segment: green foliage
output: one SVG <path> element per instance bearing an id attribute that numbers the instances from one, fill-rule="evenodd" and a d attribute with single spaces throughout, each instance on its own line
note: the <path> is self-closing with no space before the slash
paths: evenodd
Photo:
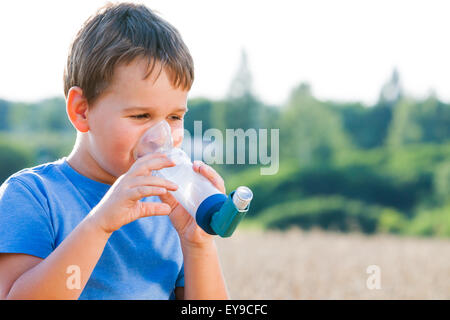
<path id="1" fill-rule="evenodd" d="M 341 122 L 336 112 L 312 96 L 310 88 L 307 84 L 303 84 L 293 90 L 289 101 L 283 111 L 281 118 L 280 125 L 282 129 L 280 133 L 280 151 L 283 156 L 295 158 L 304 163 L 321 163 L 323 164 L 332 163 L 340 153 L 352 147 L 347 135 L 343 130 Z"/>
<path id="2" fill-rule="evenodd" d="M 15 133 L 17 134 L 4 133 L 0 135 L 0 184 L 10 175 L 24 168 L 38 165 L 47 162 L 53 161 L 63 156 L 68 155 L 75 141 L 75 134 L 56 135 L 51 133 L 39 133 L 32 135 Z"/>
<path id="3" fill-rule="evenodd" d="M 10 121 L 9 121 L 11 110 L 11 103 L 5 100 L 0 99 L 0 131 L 5 131 L 10 130 Z"/>
<path id="4" fill-rule="evenodd" d="M 440 101 L 433 95 L 421 101 L 404 95 L 398 72 L 394 70 L 391 77 L 381 89 L 378 102 L 373 107 L 360 104 L 318 100 L 313 94 L 310 85 L 303 83 L 293 89 L 285 104 L 278 106 L 265 105 L 252 91 L 252 78 L 246 54 L 243 52 L 241 61 L 226 98 L 218 100 L 199 98 L 189 99 L 184 128 L 194 133 L 194 121 L 201 120 L 203 132 L 210 128 L 220 129 L 225 138 L 225 129 L 279 129 L 280 166 L 277 175 L 261 175 L 260 168 L 264 165 L 212 165 L 224 177 L 228 193 L 240 185 L 248 185 L 254 193 L 251 209 L 244 222 L 266 228 L 285 229 L 293 225 L 305 228 L 319 227 L 330 230 L 394 233 L 398 234 L 450 236 L 450 105 Z M 58 97 L 31 103 L 10 102 L 0 99 L 0 181 L 21 169 L 57 159 L 70 153 L 75 141 L 76 132 L 66 115 L 64 98 Z M 247 142 L 246 151 L 247 160 L 249 146 Z"/>
<path id="5" fill-rule="evenodd" d="M 40 118 L 39 127 L 44 131 L 46 130 L 54 132 L 68 131 L 72 131 L 74 130 L 70 122 L 66 113 L 65 104 L 65 100 L 62 98 L 51 98 L 43 101 L 34 107 L 39 109 Z"/>
<path id="6" fill-rule="evenodd" d="M 24 168 L 28 167 L 32 164 L 33 158 L 32 152 L 23 145 L 20 145 L 6 139 L 0 137 L 0 183 L 14 173 Z"/>
<path id="7" fill-rule="evenodd" d="M 41 132 L 45 131 L 56 132 L 73 132 L 74 130 L 69 120 L 65 110 L 65 102 L 64 98 L 59 97 L 47 99 L 36 103 L 13 103 L 9 112 L 8 119 L 10 131 L 19 132 Z"/>
<path id="8" fill-rule="evenodd" d="M 405 234 L 415 235 L 430 236 L 450 237 L 450 203 L 442 207 L 420 211 L 404 229 Z"/>
<path id="9" fill-rule="evenodd" d="M 328 197 L 312 197 L 304 199 L 285 202 L 276 204 L 262 211 L 258 218 L 258 222 L 264 227 L 270 229 L 286 229 L 292 226 L 298 226 L 304 229 L 309 229 L 313 227 L 319 227 L 327 230 L 344 231 L 361 231 L 367 233 L 372 233 L 377 230 L 378 218 L 381 209 L 376 206 L 368 205 L 362 202 L 344 198 L 345 197 L 332 196 Z M 245 219 L 253 219 L 249 217 Z"/>
<path id="10" fill-rule="evenodd" d="M 227 190 L 231 191 L 242 185 L 246 185 L 250 187 L 254 195 L 252 202 L 251 216 L 256 216 L 265 208 L 274 204 L 274 202 L 281 202 L 294 200 L 299 198 L 302 194 L 301 186 L 297 183 L 298 167 L 292 162 L 287 162 L 280 165 L 279 172 L 275 175 L 261 175 L 260 172 L 259 167 L 252 168 L 236 174 L 224 173 Z"/>
<path id="11" fill-rule="evenodd" d="M 391 208 L 384 208 L 381 212 L 379 218 L 379 231 L 387 233 L 402 233 L 405 229 L 408 222 L 404 215 L 395 210 Z"/>
<path id="12" fill-rule="evenodd" d="M 392 115 L 392 109 L 380 104 L 370 108 L 361 104 L 355 103 L 342 104 L 330 103 L 330 107 L 337 111 L 340 116 L 345 132 L 347 132 L 353 144 L 359 148 L 364 149 L 369 149 L 379 147 L 384 144 L 391 119 Z"/>
<path id="13" fill-rule="evenodd" d="M 438 200 L 443 202 L 450 198 L 450 160 L 441 164 L 435 169 L 434 178 L 434 191 Z"/>
<path id="14" fill-rule="evenodd" d="M 432 96 L 423 101 L 415 101 L 409 98 L 402 99 L 396 107 L 393 115 L 393 119 L 387 142 L 389 146 L 396 147 L 408 144 L 424 142 L 435 143 L 441 143 L 450 140 L 450 105 L 442 103 Z"/>
<path id="15" fill-rule="evenodd" d="M 213 128 L 212 121 L 213 116 L 215 108 L 214 102 L 205 98 L 196 98 L 194 99 L 190 99 L 188 105 L 188 111 L 185 116 L 184 121 L 184 128 L 192 134 L 194 133 L 194 121 L 202 121 L 202 129 L 206 130 L 210 128 Z"/>

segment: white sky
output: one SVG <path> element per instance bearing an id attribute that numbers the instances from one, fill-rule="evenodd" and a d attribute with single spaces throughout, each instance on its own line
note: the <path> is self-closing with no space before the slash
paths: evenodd
<path id="1" fill-rule="evenodd" d="M 193 0 L 187 1 L 138 1 L 157 11 L 180 31 L 194 58 L 196 77 L 190 97 L 203 96 L 220 99 L 227 92 L 231 79 L 237 68 L 242 47 L 246 49 L 254 81 L 255 92 L 266 103 L 280 104 L 286 100 L 291 89 L 302 81 L 308 81 L 312 86 L 314 94 L 321 99 L 333 99 L 343 101 L 360 101 L 370 104 L 376 101 L 381 85 L 389 78 L 393 68 L 397 67 L 406 92 L 416 97 L 423 97 L 433 89 L 442 100 L 450 103 L 450 25 L 448 1 L 425 0 L 421 1 L 378 0 L 374 1 L 315 0 L 305 1 Z M 81 25 L 95 10 L 107 2 L 94 0 L 60 1 L 15 1 L 0 1 L 0 99 L 31 101 L 62 94 L 62 75 L 69 45 Z"/>

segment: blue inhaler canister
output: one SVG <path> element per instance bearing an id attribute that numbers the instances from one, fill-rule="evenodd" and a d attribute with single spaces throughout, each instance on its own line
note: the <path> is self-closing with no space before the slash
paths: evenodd
<path id="1" fill-rule="evenodd" d="M 243 186 L 239 187 L 227 196 L 214 187 L 208 179 L 193 170 L 193 165 L 189 157 L 182 149 L 173 147 L 173 142 L 170 127 L 166 121 L 161 121 L 147 130 L 141 138 L 134 152 L 135 159 L 149 153 L 156 152 L 164 153 L 176 164 L 175 166 L 153 171 L 152 175 L 158 176 L 178 184 L 178 189 L 175 191 L 169 191 L 176 199 L 195 219 L 198 225 L 206 232 L 213 235 L 218 235 L 222 237 L 230 237 L 249 209 L 251 201 L 253 197 L 252 191 L 247 187 Z"/>

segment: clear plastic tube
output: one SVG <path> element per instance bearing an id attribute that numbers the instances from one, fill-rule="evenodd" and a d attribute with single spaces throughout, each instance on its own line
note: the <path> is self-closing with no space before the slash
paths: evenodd
<path id="1" fill-rule="evenodd" d="M 168 157 L 177 165 L 152 172 L 155 175 L 171 181 L 178 185 L 178 189 L 171 192 L 180 204 L 195 218 L 197 210 L 200 205 L 205 199 L 214 194 L 221 193 L 217 188 L 215 188 L 209 180 L 200 174 L 194 171 L 192 162 L 184 151 L 178 148 L 174 148 L 168 153 Z"/>

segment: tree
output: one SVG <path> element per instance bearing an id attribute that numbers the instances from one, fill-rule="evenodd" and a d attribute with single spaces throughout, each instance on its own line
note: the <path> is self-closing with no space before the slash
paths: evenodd
<path id="1" fill-rule="evenodd" d="M 260 128 L 262 121 L 262 103 L 257 99 L 253 93 L 252 82 L 252 76 L 249 68 L 247 55 L 244 49 L 242 50 L 240 63 L 236 73 L 230 85 L 226 99 L 218 105 L 217 112 L 214 118 L 214 123 L 215 127 L 223 130 L 239 128 L 246 130 L 250 128 Z"/>
<path id="2" fill-rule="evenodd" d="M 394 111 L 392 123 L 389 132 L 388 141 L 388 145 L 395 147 L 411 143 L 428 142 L 442 143 L 450 139 L 450 109 L 450 105 L 441 103 L 433 94 L 423 101 L 416 101 L 404 98 L 400 101 Z"/>
<path id="3" fill-rule="evenodd" d="M 5 100 L 0 99 L 0 131 L 6 131 L 10 130 L 10 124 L 9 119 L 11 110 L 11 106 L 9 102 Z"/>
<path id="4" fill-rule="evenodd" d="M 0 185 L 5 180 L 11 175 L 16 172 L 26 167 L 31 166 L 33 162 L 32 153 L 27 146 L 21 144 L 14 141 L 9 141 L 4 139 L 0 139 Z"/>
<path id="5" fill-rule="evenodd" d="M 280 122 L 281 154 L 298 159 L 301 163 L 320 163 L 324 164 L 331 163 L 339 153 L 351 147 L 351 144 L 342 127 L 341 120 L 336 112 L 320 101 L 313 97 L 310 86 L 304 83 L 293 90 Z"/>
<path id="6" fill-rule="evenodd" d="M 188 105 L 188 111 L 185 116 L 184 121 L 184 128 L 192 134 L 194 133 L 194 121 L 202 121 L 202 125 L 203 131 L 213 127 L 212 122 L 212 115 L 214 111 L 215 107 L 214 102 L 208 99 L 204 98 L 195 98 L 189 100 Z"/>
<path id="7" fill-rule="evenodd" d="M 398 70 L 395 67 L 390 78 L 382 87 L 380 92 L 378 104 L 380 106 L 393 107 L 403 96 L 403 91 Z"/>
<path id="8" fill-rule="evenodd" d="M 66 107 L 64 98 L 58 97 L 46 99 L 37 103 L 32 106 L 38 110 L 38 125 L 40 130 L 45 131 L 69 131 L 74 130 L 68 118 L 66 111 Z"/>

